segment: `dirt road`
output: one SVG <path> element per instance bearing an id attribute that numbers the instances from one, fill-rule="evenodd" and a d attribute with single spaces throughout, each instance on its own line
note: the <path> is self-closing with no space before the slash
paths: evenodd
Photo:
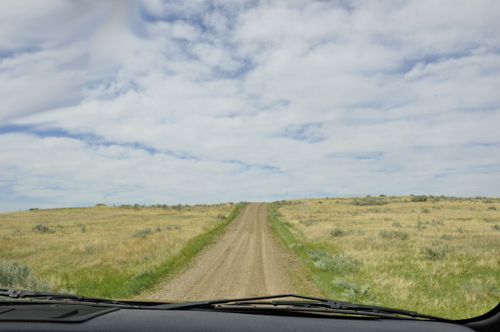
<path id="1" fill-rule="evenodd" d="M 294 270 L 293 265 L 297 264 L 296 258 L 275 243 L 267 217 L 267 203 L 253 203 L 246 206 L 240 213 L 237 218 L 227 226 L 225 234 L 219 238 L 215 244 L 205 249 L 198 255 L 190 268 L 162 287 L 162 289 L 146 297 L 157 300 L 187 301 L 255 296 L 295 292 L 286 270 Z"/>

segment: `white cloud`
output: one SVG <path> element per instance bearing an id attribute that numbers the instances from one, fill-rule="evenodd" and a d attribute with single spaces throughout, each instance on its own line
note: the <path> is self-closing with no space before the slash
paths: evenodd
<path id="1" fill-rule="evenodd" d="M 377 4 L 367 1 L 349 2 L 349 7 L 327 2 L 296 1 L 240 2 L 167 2 L 150 0 L 73 3 L 46 0 L 38 9 L 27 6 L 24 10 L 3 3 L 0 16 L 9 18 L 0 30 L 0 88 L 1 92 L 0 127 L 0 194 L 4 205 L 0 209 L 95 204 L 104 198 L 113 203 L 192 203 L 283 198 L 288 189 L 289 196 L 424 193 L 430 194 L 499 196 L 495 183 L 500 179 L 499 134 L 496 126 L 499 122 L 500 59 L 499 6 L 496 1 L 404 2 Z"/>

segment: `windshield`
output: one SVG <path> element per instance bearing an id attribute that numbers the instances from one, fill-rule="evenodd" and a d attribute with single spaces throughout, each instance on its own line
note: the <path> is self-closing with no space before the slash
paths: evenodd
<path id="1" fill-rule="evenodd" d="M 247 297 L 291 293 L 363 304 L 398 308 L 456 320 L 482 315 L 500 303 L 500 130 L 500 54 L 500 3 L 496 1 L 412 1 L 375 3 L 367 1 L 121 1 L 20 1 L 0 3 L 0 287 L 75 294 L 94 297 L 172 302 Z"/>

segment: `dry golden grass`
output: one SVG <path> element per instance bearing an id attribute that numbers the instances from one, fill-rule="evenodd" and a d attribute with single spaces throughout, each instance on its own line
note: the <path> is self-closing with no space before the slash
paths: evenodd
<path id="1" fill-rule="evenodd" d="M 318 282 L 323 282 L 323 291 L 341 300 L 343 295 L 328 281 L 341 277 L 351 282 L 372 285 L 371 291 L 383 305 L 415 310 L 426 313 L 456 318 L 472 317 L 485 313 L 500 302 L 500 225 L 500 207 L 500 199 L 477 199 L 435 198 L 426 202 L 411 202 L 411 196 L 378 198 L 390 203 L 383 205 L 358 206 L 351 203 L 362 198 L 333 198 L 292 200 L 280 205 L 278 211 L 283 215 L 280 220 L 291 224 L 289 229 L 296 241 L 303 243 L 307 246 L 325 249 L 332 255 L 341 251 L 353 258 L 363 260 L 357 273 L 347 273 L 319 272 Z M 395 238 L 383 237 L 380 232 L 387 234 L 396 234 Z"/>
<path id="2" fill-rule="evenodd" d="M 133 276 L 142 271 L 149 271 L 179 253 L 189 240 L 212 229 L 224 221 L 218 215 L 228 216 L 235 206 L 228 204 L 173 207 L 163 208 L 150 207 L 124 208 L 103 206 L 95 207 L 39 210 L 7 213 L 0 213 L 0 256 L 2 262 L 17 261 L 21 264 L 26 264 L 42 278 L 47 279 L 53 289 L 68 288 L 86 289 L 82 280 L 92 281 L 93 287 L 112 275 Z M 39 224 L 47 226 L 55 232 L 42 234 L 34 232 L 33 227 Z M 150 227 L 151 233 L 142 238 L 132 237 L 136 232 Z"/>

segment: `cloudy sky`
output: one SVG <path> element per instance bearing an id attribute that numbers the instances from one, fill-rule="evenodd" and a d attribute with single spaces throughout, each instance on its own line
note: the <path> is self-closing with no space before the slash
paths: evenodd
<path id="1" fill-rule="evenodd" d="M 500 196 L 500 1 L 315 1 L 307 0 L 261 1 L 147 0 L 135 1 L 1 0 L 0 11 L 0 211 L 104 204 L 190 204 L 235 201 L 270 201 L 278 199 L 334 196 L 422 194 L 464 196 Z"/>

